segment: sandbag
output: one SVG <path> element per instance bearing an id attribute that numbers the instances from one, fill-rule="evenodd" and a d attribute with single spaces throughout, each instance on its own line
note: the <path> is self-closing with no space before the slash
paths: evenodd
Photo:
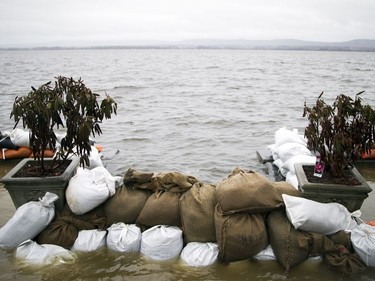
<path id="1" fill-rule="evenodd" d="M 40 244 L 53 244 L 58 245 L 65 248 L 70 249 L 73 245 L 78 236 L 79 230 L 106 229 L 106 219 L 104 211 L 102 205 L 82 215 L 77 215 L 72 212 L 66 204 L 64 209 L 59 212 L 51 223 L 36 237 L 36 241 Z"/>
<path id="2" fill-rule="evenodd" d="M 106 246 L 106 238 L 107 232 L 103 230 L 99 230 L 95 229 L 95 230 L 80 230 L 78 236 L 71 249 L 73 251 L 88 252 L 92 252 L 97 250 L 105 246 Z"/>
<path id="3" fill-rule="evenodd" d="M 351 246 L 351 243 L 344 231 L 340 231 L 330 236 L 312 232 L 304 232 L 305 236 L 303 239 L 300 235 L 299 243 L 300 247 L 310 251 L 311 255 L 316 256 L 314 255 L 322 256 L 325 263 L 333 269 L 339 272 L 347 274 L 353 274 L 364 271 L 366 269 L 366 265 L 362 262 L 359 256 L 355 253 Z"/>
<path id="4" fill-rule="evenodd" d="M 187 243 L 192 242 L 216 242 L 216 236 L 214 218 L 214 212 L 216 203 L 215 192 L 215 186 L 209 184 L 195 183 L 190 190 L 189 190 L 182 195 L 180 201 L 180 213 L 183 231 L 185 240 Z"/>
<path id="5" fill-rule="evenodd" d="M 259 214 L 253 214 L 237 213 L 229 215 L 224 215 L 218 203 L 215 209 L 215 217 L 214 215 L 217 242 L 219 247 L 219 259 L 222 261 L 227 263 L 247 259 L 252 257 L 268 246 L 269 242 L 267 232 L 263 215 Z"/>
<path id="6" fill-rule="evenodd" d="M 74 263 L 76 259 L 76 255 L 72 252 L 62 247 L 54 245 L 48 244 L 40 245 L 36 242 L 31 240 L 27 240 L 19 245 L 16 250 L 16 254 L 15 255 L 17 259 L 32 265 L 44 266 L 48 266 L 62 264 L 70 264 Z"/>
<path id="7" fill-rule="evenodd" d="M 118 222 L 122 222 L 126 224 L 134 224 L 137 218 L 145 205 L 147 200 L 151 193 L 147 190 L 145 190 L 123 186 L 116 189 L 115 195 L 109 198 L 104 204 L 104 209 L 107 219 L 107 228 L 113 224 Z"/>
<path id="8" fill-rule="evenodd" d="M 271 244 L 270 243 L 267 247 L 254 256 L 253 255 L 253 259 L 266 261 L 275 260 L 276 260 L 276 257 L 272 248 Z"/>
<path id="9" fill-rule="evenodd" d="M 359 225 L 351 231 L 351 240 L 355 251 L 359 256 L 364 263 L 368 266 L 375 267 L 375 227 L 364 223 Z"/>
<path id="10" fill-rule="evenodd" d="M 292 172 L 288 172 L 286 175 L 286 177 L 285 181 L 292 185 L 294 188 L 298 190 L 299 186 L 298 181 L 298 179 L 296 175 L 291 173 Z"/>
<path id="11" fill-rule="evenodd" d="M 91 169 L 101 166 L 103 166 L 102 159 L 101 161 L 101 156 L 98 150 L 95 146 L 91 146 L 91 149 L 89 157 L 89 166 L 86 166 L 86 168 Z"/>
<path id="12" fill-rule="evenodd" d="M 180 256 L 181 260 L 188 265 L 196 267 L 207 266 L 211 265 L 217 261 L 219 251 L 217 243 L 208 242 L 204 243 L 200 242 L 189 242 L 183 249 Z"/>
<path id="13" fill-rule="evenodd" d="M 158 225 L 181 226 L 181 220 L 179 208 L 180 193 L 175 193 L 167 191 L 162 193 L 154 193 L 150 196 L 149 196 L 136 221 L 136 224 L 142 226 L 150 227 Z"/>
<path id="14" fill-rule="evenodd" d="M 290 172 L 295 175 L 295 164 L 299 163 L 308 164 L 315 164 L 316 162 L 316 157 L 311 155 L 294 155 L 285 162 L 283 163 L 281 167 L 286 170 Z"/>
<path id="15" fill-rule="evenodd" d="M 155 260 L 168 260 L 176 258 L 180 255 L 183 245 L 182 231 L 180 228 L 173 226 L 157 225 L 147 230 L 142 233 L 141 244 L 141 253 L 147 258 Z"/>
<path id="16" fill-rule="evenodd" d="M 152 182 L 152 179 L 154 175 L 154 173 L 146 172 L 140 172 L 135 170 L 131 168 L 129 168 L 125 173 L 123 180 L 124 181 L 124 185 L 128 187 L 132 187 L 134 189 L 145 189 L 153 191 L 155 191 L 156 187 Z"/>
<path id="17" fill-rule="evenodd" d="M 351 213 L 342 205 L 338 203 L 322 203 L 304 198 L 300 198 L 284 194 L 282 195 L 286 208 L 287 217 L 296 229 L 302 229 L 300 230 L 315 232 L 327 235 L 332 234 L 340 230 L 350 230 L 358 224 L 351 218 Z"/>
<path id="18" fill-rule="evenodd" d="M 108 249 L 118 252 L 126 253 L 133 252 L 140 252 L 141 240 L 142 235 L 140 228 L 133 224 L 117 223 L 109 227 L 106 240 Z"/>
<path id="19" fill-rule="evenodd" d="M 309 249 L 305 249 L 299 245 L 299 239 L 305 239 L 305 234 L 301 231 L 295 229 L 288 219 L 286 215 L 283 211 L 275 211 L 270 213 L 267 219 L 267 224 L 269 237 L 271 246 L 278 262 L 282 266 L 289 272 L 290 268 L 301 263 L 307 259 L 310 254 Z"/>
<path id="20" fill-rule="evenodd" d="M 76 174 L 70 180 L 65 193 L 67 202 L 71 210 L 77 215 L 81 215 L 91 210 L 105 202 L 107 199 L 115 194 L 116 182 L 116 178 L 111 175 L 102 165 L 91 170 L 79 167 Z"/>
<path id="21" fill-rule="evenodd" d="M 310 150 L 304 145 L 297 143 L 285 143 L 275 149 L 275 152 L 283 162 L 284 163 L 285 163 L 294 156 L 299 155 L 313 156 Z"/>
<path id="22" fill-rule="evenodd" d="M 284 127 L 283 127 L 275 131 L 274 135 L 275 141 L 275 147 L 278 147 L 286 143 L 297 143 L 306 146 L 307 144 L 307 140 L 304 136 L 299 134 L 297 129 L 289 130 Z"/>
<path id="23" fill-rule="evenodd" d="M 274 160 L 272 164 L 276 166 L 278 168 L 278 172 L 284 177 L 286 177 L 286 176 L 289 171 L 287 169 L 283 168 L 284 163 L 283 162 L 279 157 L 278 159 Z"/>
<path id="24" fill-rule="evenodd" d="M 22 146 L 29 147 L 30 145 L 30 140 L 29 131 L 25 131 L 21 129 L 16 129 L 18 128 L 14 129 L 10 132 L 10 139 L 13 144 L 17 146 Z"/>
<path id="25" fill-rule="evenodd" d="M 39 201 L 31 201 L 24 204 L 18 208 L 13 216 L 0 230 L 0 249 L 14 249 L 21 243 L 29 239 L 32 239 L 39 234 L 42 230 L 48 226 L 55 216 L 55 211 L 54 202 L 59 198 L 55 193 L 46 192 L 43 198 L 39 199 Z"/>
<path id="26" fill-rule="evenodd" d="M 156 174 L 154 173 L 149 173 L 139 172 L 133 169 L 128 169 L 124 177 L 124 184 L 134 188 L 147 189 L 153 192 L 161 191 L 162 192 L 167 191 L 179 193 L 185 192 L 191 188 L 194 183 L 199 182 L 195 177 L 183 174 L 179 172 L 164 172 Z"/>
<path id="27" fill-rule="evenodd" d="M 216 187 L 216 192 L 217 202 L 219 203 L 224 214 L 231 214 L 239 212 L 256 213 L 260 213 L 269 212 L 284 206 L 282 194 L 287 194 L 295 196 L 301 196 L 301 193 L 288 183 L 284 181 L 276 182 L 271 181 L 259 173 L 254 171 L 247 172 L 241 171 L 234 173 L 227 178 L 218 183 Z"/>
<path id="28" fill-rule="evenodd" d="M 160 173 L 153 176 L 152 181 L 154 183 L 155 187 L 155 191 L 168 191 L 177 193 L 181 193 L 185 192 L 191 188 L 195 183 L 200 182 L 194 177 L 189 175 L 185 175 L 179 172 L 162 172 L 164 173 Z"/>

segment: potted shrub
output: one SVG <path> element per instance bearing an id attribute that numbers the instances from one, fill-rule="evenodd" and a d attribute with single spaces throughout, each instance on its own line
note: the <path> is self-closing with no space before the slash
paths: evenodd
<path id="1" fill-rule="evenodd" d="M 314 152 L 319 153 L 322 164 L 324 164 L 324 170 L 322 178 L 314 177 L 314 165 L 296 164 L 296 173 L 299 183 L 299 187 L 306 197 L 322 202 L 330 202 L 334 201 L 344 204 L 351 212 L 359 209 L 371 190 L 369 186 L 354 166 L 355 161 L 359 160 L 364 152 L 370 153 L 374 144 L 375 132 L 375 110 L 369 105 L 364 105 L 360 96 L 363 92 L 356 94 L 354 99 L 343 94 L 337 96 L 332 105 L 326 103 L 322 97 L 323 93 L 318 97 L 314 106 L 308 107 L 305 102 L 303 116 L 308 118 L 308 123 L 304 133 L 307 140 L 307 145 L 310 150 Z"/>
<path id="2" fill-rule="evenodd" d="M 92 142 L 89 137 L 102 134 L 100 126 L 103 120 L 111 118 L 112 113 L 116 114 L 117 106 L 116 102 L 108 95 L 100 103 L 96 100 L 99 95 L 92 92 L 82 81 L 60 76 L 53 84 L 49 82 L 37 88 L 32 87 L 31 91 L 27 96 L 16 97 L 10 117 L 15 119 L 15 129 L 21 121 L 24 129 L 29 129 L 30 139 L 30 146 L 32 150 L 34 159 L 24 159 L 0 180 L 9 192 L 16 208 L 31 200 L 37 200 L 47 191 L 56 193 L 60 198 L 55 204 L 58 209 L 62 208 L 65 198 L 65 189 L 70 179 L 74 174 L 79 163 L 83 166 L 88 165 Z M 65 134 L 61 139 L 58 146 L 57 136 L 54 130 L 64 128 Z M 46 150 L 55 150 L 55 156 L 47 159 Z M 78 157 L 71 157 L 73 155 Z"/>

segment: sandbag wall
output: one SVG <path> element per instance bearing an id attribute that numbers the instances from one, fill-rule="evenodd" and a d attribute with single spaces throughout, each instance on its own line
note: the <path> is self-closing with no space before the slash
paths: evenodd
<path id="1" fill-rule="evenodd" d="M 72 246 L 80 230 L 99 229 L 106 229 L 116 223 L 135 224 L 143 230 L 159 225 L 175 226 L 182 229 L 185 244 L 191 242 L 218 242 L 220 249 L 220 259 L 225 262 L 235 261 L 249 258 L 268 246 L 268 236 L 265 224 L 265 212 L 283 207 L 281 194 L 285 193 L 299 196 L 299 192 L 285 182 L 278 183 L 272 182 L 254 171 L 246 173 L 237 168 L 227 179 L 220 182 L 217 187 L 211 184 L 206 184 L 191 176 L 187 176 L 178 172 L 158 173 L 144 173 L 130 169 L 125 173 L 123 186 L 116 188 L 115 194 L 107 199 L 104 203 L 92 210 L 82 215 L 78 215 L 71 211 L 68 205 L 58 214 L 52 222 L 37 238 L 38 243 L 45 243 L 56 244 L 67 248 Z M 246 253 L 241 254 L 241 249 L 246 249 Z M 249 246 L 244 247 L 245 239 Z"/>
<path id="2" fill-rule="evenodd" d="M 138 226 L 143 234 L 153 229 L 162 232 L 166 230 L 161 227 L 168 226 L 177 236 L 181 231 L 184 245 L 195 243 L 207 243 L 205 247 L 212 247 L 213 243 L 218 246 L 218 260 L 228 263 L 252 258 L 270 246 L 273 250 L 275 258 L 287 271 L 292 267 L 308 259 L 311 255 L 315 256 L 324 255 L 324 261 L 340 271 L 352 273 L 364 270 L 365 266 L 355 255 L 345 232 L 340 231 L 330 236 L 296 229 L 291 223 L 287 216 L 284 199 L 285 195 L 295 198 L 301 197 L 300 192 L 287 182 L 272 182 L 256 171 L 245 172 L 237 167 L 227 178 L 214 185 L 203 183 L 194 177 L 175 172 L 161 173 L 145 173 L 130 169 L 124 174 L 123 185 L 117 187 L 114 194 L 98 206 L 83 214 L 77 214 L 67 205 L 35 239 L 40 244 L 55 244 L 69 249 L 73 247 L 82 231 L 97 230 L 100 235 L 109 230 L 120 232 L 127 225 Z M 348 255 L 342 255 L 343 247 L 347 250 Z M 338 243 L 334 235 L 342 237 Z M 139 248 L 139 238 L 136 242 Z"/>

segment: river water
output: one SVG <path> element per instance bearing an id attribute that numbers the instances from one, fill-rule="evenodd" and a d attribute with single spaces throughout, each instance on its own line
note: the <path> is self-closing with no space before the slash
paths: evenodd
<path id="1" fill-rule="evenodd" d="M 12 130 L 13 122 L 9 117 L 14 97 L 28 93 L 31 86 L 37 87 L 60 75 L 82 78 L 93 91 L 103 95 L 108 92 L 118 103 L 118 115 L 102 124 L 103 135 L 94 139 L 103 146 L 104 164 L 113 175 L 121 175 L 129 168 L 148 172 L 177 171 L 194 176 L 203 182 L 215 183 L 224 178 L 237 166 L 245 170 L 256 170 L 272 178 L 266 167 L 257 160 L 256 151 L 273 143 L 274 132 L 281 127 L 296 128 L 302 133 L 307 121 L 302 116 L 304 101 L 311 105 L 323 90 L 327 101 L 332 101 L 336 95 L 341 93 L 352 95 L 364 90 L 363 99 L 371 105 L 375 105 L 375 53 L 342 52 L 225 50 L 54 50 L 32 51 L 0 51 L 0 108 L 1 132 Z M 242 261 L 226 265 L 218 264 L 200 269 L 187 267 L 176 261 L 156 263 L 137 256 L 114 255 L 104 250 L 93 254 L 81 255 L 74 265 L 37 269 L 19 265 L 11 252 L 0 251 L 0 280 L 39 280 L 246 280 L 364 280 L 375 280 L 375 269 L 367 269 L 364 273 L 349 277 L 332 271 L 319 261 L 308 261 L 292 269 L 290 275 L 284 275 L 283 269 L 275 262 Z M 13 215 L 15 209 L 6 190 L 0 187 L 0 227 Z M 373 191 L 362 207 L 363 220 L 375 220 L 374 198 Z M 375 167 L 359 166 L 360 170 L 373 188 L 375 184 Z M 15 164 L 11 162 L 0 162 L 1 176 Z"/>

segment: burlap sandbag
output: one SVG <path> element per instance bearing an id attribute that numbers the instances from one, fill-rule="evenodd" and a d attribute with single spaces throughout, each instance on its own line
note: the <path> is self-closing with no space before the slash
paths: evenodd
<path id="1" fill-rule="evenodd" d="M 341 250 L 341 251 L 324 255 L 324 261 L 333 269 L 339 272 L 347 274 L 353 274 L 365 271 L 367 267 L 366 266 L 361 259 L 357 253 L 351 252 L 343 250 Z"/>
<path id="2" fill-rule="evenodd" d="M 254 171 L 247 172 L 237 169 L 227 178 L 217 184 L 216 190 L 217 200 L 221 207 L 224 214 L 231 214 L 239 212 L 256 213 L 269 212 L 284 206 L 283 200 L 281 195 L 284 194 L 301 197 L 301 193 L 288 183 L 284 181 L 280 182 L 275 182 L 271 181 L 259 173 Z"/>
<path id="3" fill-rule="evenodd" d="M 52 244 L 60 246 L 66 248 L 70 249 L 73 245 L 78 236 L 79 230 L 106 229 L 106 219 L 104 211 L 102 205 L 83 215 L 77 215 L 72 212 L 67 204 L 55 217 L 51 224 L 39 234 L 36 238 L 36 242 L 39 244 Z"/>
<path id="4" fill-rule="evenodd" d="M 180 211 L 182 226 L 184 233 L 184 238 L 186 243 L 193 242 L 216 242 L 216 236 L 214 218 L 214 214 L 216 202 L 215 193 L 215 186 L 209 184 L 195 183 L 192 188 L 182 195 L 180 201 Z"/>
<path id="5" fill-rule="evenodd" d="M 147 190 L 129 188 L 124 186 L 117 188 L 115 195 L 109 198 L 104 204 L 104 210 L 106 214 L 107 220 L 107 227 L 109 227 L 113 224 L 118 222 L 122 222 L 128 224 L 134 224 L 136 220 L 143 208 L 151 192 Z"/>
<path id="6" fill-rule="evenodd" d="M 133 169 L 128 169 L 125 174 L 124 179 L 124 183 L 126 186 L 141 189 L 145 189 L 149 190 L 153 192 L 161 191 L 162 192 L 166 191 L 177 192 L 185 192 L 191 188 L 198 180 L 194 176 L 185 175 L 179 172 L 163 172 L 158 174 L 141 172 L 137 171 Z"/>
<path id="7" fill-rule="evenodd" d="M 219 247 L 219 259 L 226 263 L 248 259 L 252 257 L 268 246 L 269 242 L 267 232 L 263 215 L 259 214 L 242 214 L 238 213 L 230 215 L 225 215 L 223 214 L 219 204 L 217 204 L 215 208 L 215 216 L 214 214 L 217 243 Z"/>
<path id="8" fill-rule="evenodd" d="M 198 182 L 198 181 L 195 177 L 187 175 L 185 175 L 179 172 L 165 172 L 154 175 L 154 176 L 152 180 L 156 187 L 156 191 L 168 191 L 177 193 L 181 193 L 185 192 L 190 189 L 193 185 L 194 184 Z"/>
<path id="9" fill-rule="evenodd" d="M 299 264 L 308 259 L 310 253 L 309 249 L 305 249 L 299 245 L 299 240 L 306 239 L 306 235 L 301 231 L 295 229 L 288 219 L 284 211 L 275 211 L 270 213 L 267 220 L 268 231 L 270 242 L 277 260 L 281 266 L 285 268 L 288 273 L 291 267 Z"/>
<path id="10" fill-rule="evenodd" d="M 358 255 L 354 251 L 350 238 L 350 233 L 346 233 L 343 231 L 339 231 L 333 235 L 327 236 L 318 233 L 306 232 L 306 236 L 305 239 L 299 239 L 299 245 L 305 249 L 309 249 L 312 255 L 324 255 L 324 262 L 328 264 L 331 268 L 339 272 L 347 274 L 353 274 L 357 273 L 362 272 L 366 269 L 366 266 Z"/>
<path id="11" fill-rule="evenodd" d="M 130 168 L 125 172 L 124 179 L 124 185 L 128 187 L 132 187 L 134 189 L 145 189 L 154 191 L 155 188 L 156 190 L 156 186 L 152 183 L 152 179 L 154 175 L 154 173 L 144 172 L 140 172 L 135 170 L 131 168 Z"/>
<path id="12" fill-rule="evenodd" d="M 153 193 L 147 200 L 136 221 L 136 224 L 140 226 L 150 227 L 158 225 L 164 225 L 181 227 L 181 221 L 179 207 L 180 193 L 168 192 L 164 192 L 162 193 Z"/>

